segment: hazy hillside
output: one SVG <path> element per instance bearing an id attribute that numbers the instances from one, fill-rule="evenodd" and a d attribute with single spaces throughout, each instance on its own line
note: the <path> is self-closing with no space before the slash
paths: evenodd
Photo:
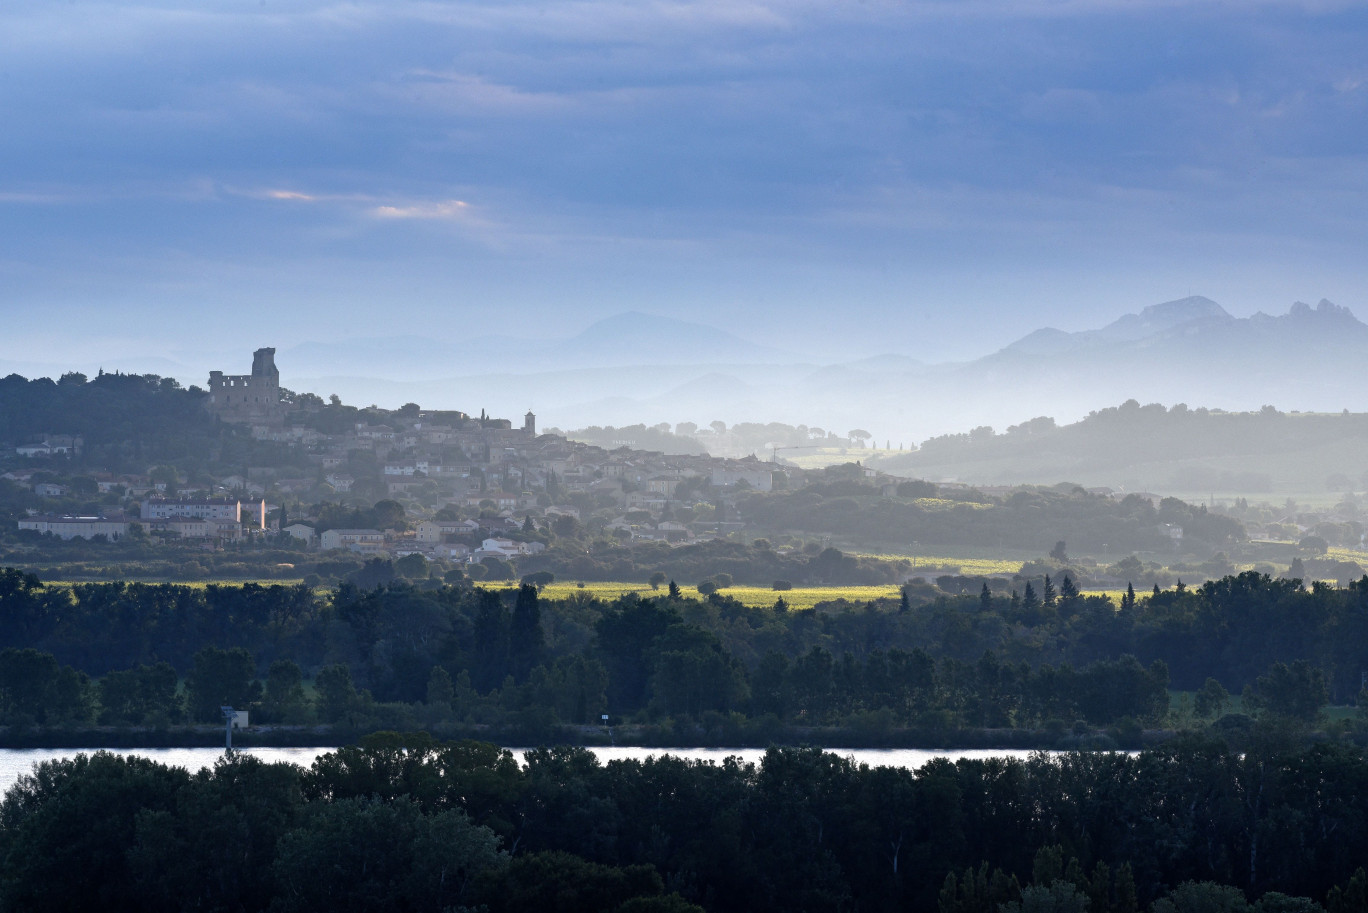
<path id="1" fill-rule="evenodd" d="M 896 446 L 983 425 L 1003 428 L 1031 415 L 1051 415 L 1063 424 L 1123 401 L 1202 404 L 1234 411 L 1257 410 L 1269 404 L 1286 411 L 1368 411 L 1368 327 L 1347 310 L 1329 303 L 1293 305 L 1286 314 L 1236 317 L 1208 298 L 1192 297 L 1147 307 L 1101 327 L 1076 332 L 1044 327 L 1001 349 L 968 362 L 932 364 L 925 357 L 938 346 L 935 339 L 884 335 L 870 327 L 869 356 L 851 360 L 792 353 L 702 323 L 637 312 L 622 313 L 560 338 L 538 337 L 536 328 L 512 326 L 464 337 L 408 335 L 308 343 L 282 348 L 277 359 L 286 388 L 391 408 L 413 401 L 428 409 L 485 408 L 492 414 L 515 415 L 532 408 L 547 427 L 576 428 L 660 423 L 765 422 L 818 425 L 841 433 L 858 428 Z M 211 368 L 237 370 L 235 364 L 221 359 L 170 371 L 184 384 L 204 384 Z M 118 366 L 125 370 L 141 360 L 131 357 Z M 94 373 L 97 365 L 69 367 Z"/>
<path id="2" fill-rule="evenodd" d="M 572 427 L 660 422 L 766 421 L 868 429 L 876 440 L 904 444 L 981 425 L 1006 426 L 1028 415 L 1048 414 L 1065 423 L 1124 400 L 1201 403 L 1231 410 L 1257 410 L 1268 403 L 1287 411 L 1368 410 L 1368 327 L 1347 310 L 1323 301 L 1317 307 L 1296 303 L 1285 315 L 1236 317 L 1208 298 L 1192 297 L 1145 308 L 1099 328 L 1072 333 L 1047 327 L 968 363 L 926 364 L 927 341 L 913 338 L 879 339 L 885 353 L 839 363 L 795 356 L 702 324 L 636 313 L 610 318 L 566 339 L 515 341 L 503 336 L 458 340 L 386 340 L 299 347 L 282 353 L 280 363 L 290 388 L 393 406 L 412 400 L 428 407 L 479 404 L 500 415 L 532 408 L 549 424 Z"/>
<path id="3" fill-rule="evenodd" d="M 1368 458 L 1363 447 L 1368 440 L 1368 413 L 1283 413 L 1272 409 L 1235 413 L 1182 406 L 1145 405 L 1131 400 L 1119 406 L 1098 410 L 1079 422 L 1061 426 L 1046 416 L 1009 427 L 1001 434 L 983 426 L 970 432 L 930 438 L 914 453 L 873 456 L 870 461 L 887 472 L 944 481 L 955 480 L 979 484 L 1042 483 L 1067 479 L 1083 484 L 1168 493 L 1241 494 L 1323 493 L 1330 498 L 1337 492 L 1368 487 Z"/>

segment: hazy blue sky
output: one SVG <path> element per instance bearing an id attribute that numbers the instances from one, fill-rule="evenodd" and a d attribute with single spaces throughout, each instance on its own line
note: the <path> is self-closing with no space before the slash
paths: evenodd
<path id="1" fill-rule="evenodd" d="M 896 351 L 932 359 L 981 354 L 1043 324 L 1078 330 L 1189 292 L 1212 296 L 1237 316 L 1327 296 L 1368 319 L 1368 14 L 1363 3 L 1184 2 L 1101 0 L 722 2 L 312 2 L 196 0 L 145 3 L 17 0 L 0 6 L 0 359 L 125 351 L 188 359 L 197 345 L 218 352 L 373 334 L 571 333 L 598 317 L 631 309 L 692 317 L 802 351 L 835 355 Z"/>

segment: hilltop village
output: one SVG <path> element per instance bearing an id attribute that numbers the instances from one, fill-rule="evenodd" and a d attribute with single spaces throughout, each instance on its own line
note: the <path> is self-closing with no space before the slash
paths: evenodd
<path id="1" fill-rule="evenodd" d="M 948 592 L 987 587 L 1006 595 L 1048 575 L 1098 587 L 1165 586 L 1218 578 L 1240 568 L 1332 581 L 1357 580 L 1364 570 L 1352 555 L 1327 552 L 1359 544 L 1362 526 L 1330 516 L 1290 515 L 1277 540 L 1259 539 L 1239 516 L 1157 494 L 1073 485 L 981 486 L 900 478 L 856 461 L 806 470 L 754 454 L 738 458 L 634 449 L 604 431 L 597 445 L 539 431 L 531 410 L 520 421 L 406 404 L 397 409 L 359 407 L 282 386 L 273 348 L 254 352 L 250 374 L 211 373 L 207 390 L 152 375 L 63 375 L 59 380 L 0 377 L 0 560 L 55 580 L 141 577 L 351 580 L 371 561 L 425 580 L 510 579 L 545 573 L 563 580 L 646 581 L 664 574 L 686 583 L 903 583 L 916 576 Z M 954 554 L 998 556 L 987 563 Z"/>
<path id="2" fill-rule="evenodd" d="M 752 457 L 731 459 L 599 447 L 537 432 L 535 415 L 529 410 L 518 427 L 506 419 L 454 411 L 429 411 L 411 403 L 395 411 L 355 410 L 357 420 L 342 428 L 323 420 L 333 403 L 282 388 L 272 348 L 256 350 L 250 375 L 211 373 L 204 407 L 217 423 L 234 426 L 260 445 L 256 454 L 278 457 L 225 472 L 188 475 L 173 466 L 149 467 L 146 473 L 118 473 L 96 468 L 89 476 L 67 477 L 59 470 L 64 461 L 80 454 L 85 442 L 81 434 L 51 434 L 13 447 L 22 464 L 0 477 L 45 499 L 68 500 L 82 485 L 104 498 L 96 516 L 28 510 L 16 527 L 65 538 L 120 540 L 132 531 L 216 547 L 283 532 L 316 550 L 340 549 L 369 556 L 399 557 L 417 553 L 431 559 L 468 562 L 532 554 L 546 546 L 524 534 L 549 525 L 570 531 L 598 513 L 595 531 L 620 541 L 653 540 L 679 544 L 741 528 L 726 516 L 731 494 L 801 484 L 801 471 Z M 406 521 L 395 526 L 339 527 L 309 510 L 319 504 L 371 504 L 388 502 L 400 508 L 389 513 Z"/>

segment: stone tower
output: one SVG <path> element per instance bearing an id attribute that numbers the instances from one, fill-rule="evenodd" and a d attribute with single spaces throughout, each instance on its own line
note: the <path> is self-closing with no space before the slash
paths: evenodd
<path id="1" fill-rule="evenodd" d="M 533 412 L 529 410 L 525 415 L 523 430 L 529 437 L 536 437 L 536 418 Z"/>
<path id="2" fill-rule="evenodd" d="M 226 375 L 219 371 L 211 371 L 209 381 L 210 395 L 207 406 L 220 419 L 228 422 L 258 424 L 279 424 L 284 418 L 285 406 L 280 400 L 279 372 L 274 362 L 275 349 L 267 347 L 256 350 L 253 355 L 252 373 L 248 375 Z"/>
<path id="3" fill-rule="evenodd" d="M 252 377 L 271 378 L 278 388 L 279 382 L 279 372 L 275 365 L 274 360 L 275 348 L 268 347 L 255 350 L 253 357 Z"/>

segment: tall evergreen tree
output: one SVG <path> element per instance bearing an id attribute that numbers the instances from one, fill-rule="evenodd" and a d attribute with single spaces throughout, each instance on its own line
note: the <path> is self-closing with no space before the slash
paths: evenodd
<path id="1" fill-rule="evenodd" d="M 510 664 L 512 673 L 519 682 L 524 681 L 532 668 L 540 662 L 545 647 L 544 636 L 540 620 L 540 609 L 537 588 L 531 584 L 523 584 L 519 590 L 512 615 L 509 639 Z"/>
<path id="2" fill-rule="evenodd" d="M 472 683 L 480 693 L 487 693 L 500 685 L 508 672 L 509 646 L 509 619 L 498 591 L 481 590 L 475 619 L 473 651 L 469 665 L 472 675 Z"/>
<path id="3" fill-rule="evenodd" d="M 1059 603 L 1060 607 L 1066 615 L 1073 615 L 1078 609 L 1078 588 L 1066 573 L 1059 584 Z"/>

